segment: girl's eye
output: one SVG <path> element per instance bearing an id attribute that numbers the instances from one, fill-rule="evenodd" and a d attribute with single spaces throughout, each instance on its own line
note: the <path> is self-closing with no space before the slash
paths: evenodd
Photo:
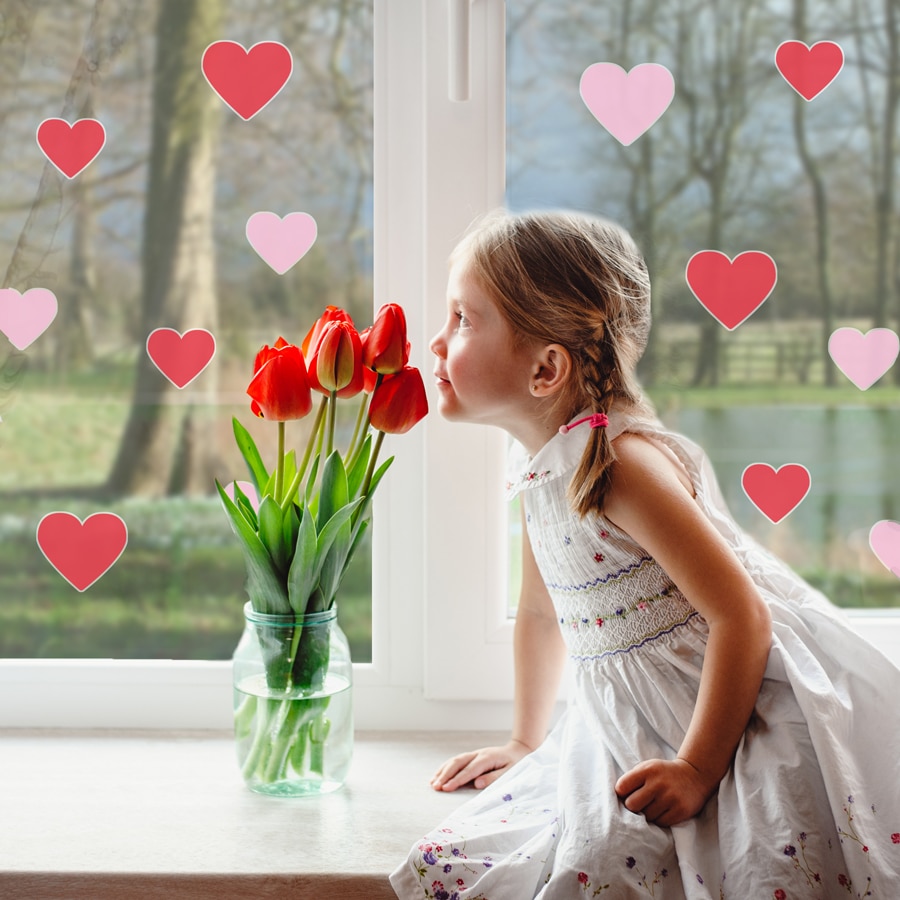
<path id="1" fill-rule="evenodd" d="M 462 328 L 468 326 L 468 322 L 464 315 L 459 311 L 457 311 L 453 314 L 456 316 L 458 323 L 458 327 Z"/>

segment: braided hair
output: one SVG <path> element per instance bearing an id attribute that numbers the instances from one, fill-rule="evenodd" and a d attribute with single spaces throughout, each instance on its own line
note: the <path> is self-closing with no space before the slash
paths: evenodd
<path id="1" fill-rule="evenodd" d="M 572 374 L 560 391 L 546 400 L 546 420 L 568 422 L 581 411 L 607 412 L 614 406 L 618 411 L 652 415 L 652 407 L 637 381 L 636 365 L 645 347 L 650 325 L 650 284 L 645 262 L 628 232 L 612 222 L 584 214 L 564 212 L 538 212 L 516 215 L 495 211 L 477 222 L 454 251 L 451 262 L 464 258 L 472 274 L 479 279 L 500 310 L 521 345 L 559 343 L 572 356 Z M 580 462 L 567 491 L 576 512 L 582 516 L 602 510 L 616 455 L 604 428 L 593 428 Z"/>

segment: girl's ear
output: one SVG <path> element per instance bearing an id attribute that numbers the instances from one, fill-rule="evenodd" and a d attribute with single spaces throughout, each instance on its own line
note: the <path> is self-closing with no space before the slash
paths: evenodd
<path id="1" fill-rule="evenodd" d="M 532 380 L 532 394 L 536 397 L 549 397 L 560 391 L 572 375 L 573 368 L 571 355 L 566 348 L 558 344 L 550 344 L 540 349 L 537 353 Z"/>

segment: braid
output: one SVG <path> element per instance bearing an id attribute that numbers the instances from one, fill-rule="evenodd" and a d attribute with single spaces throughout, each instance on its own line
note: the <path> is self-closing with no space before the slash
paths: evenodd
<path id="1" fill-rule="evenodd" d="M 601 509 L 611 481 L 610 467 L 616 458 L 615 452 L 604 428 L 593 428 L 578 467 L 569 485 L 568 494 L 576 512 L 583 517 L 591 512 Z M 608 412 L 618 392 L 616 385 L 616 374 L 618 370 L 611 341 L 607 338 L 605 323 L 601 323 L 594 331 L 593 339 L 585 343 L 580 354 L 581 383 L 593 412 Z"/>

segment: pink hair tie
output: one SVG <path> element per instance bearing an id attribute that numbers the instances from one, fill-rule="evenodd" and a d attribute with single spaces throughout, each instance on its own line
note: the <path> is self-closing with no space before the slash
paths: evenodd
<path id="1" fill-rule="evenodd" d="M 607 415 L 603 413 L 595 413 L 568 425 L 564 425 L 559 428 L 559 433 L 564 434 L 579 425 L 585 422 L 589 422 L 591 428 L 607 427 L 609 423 Z"/>

